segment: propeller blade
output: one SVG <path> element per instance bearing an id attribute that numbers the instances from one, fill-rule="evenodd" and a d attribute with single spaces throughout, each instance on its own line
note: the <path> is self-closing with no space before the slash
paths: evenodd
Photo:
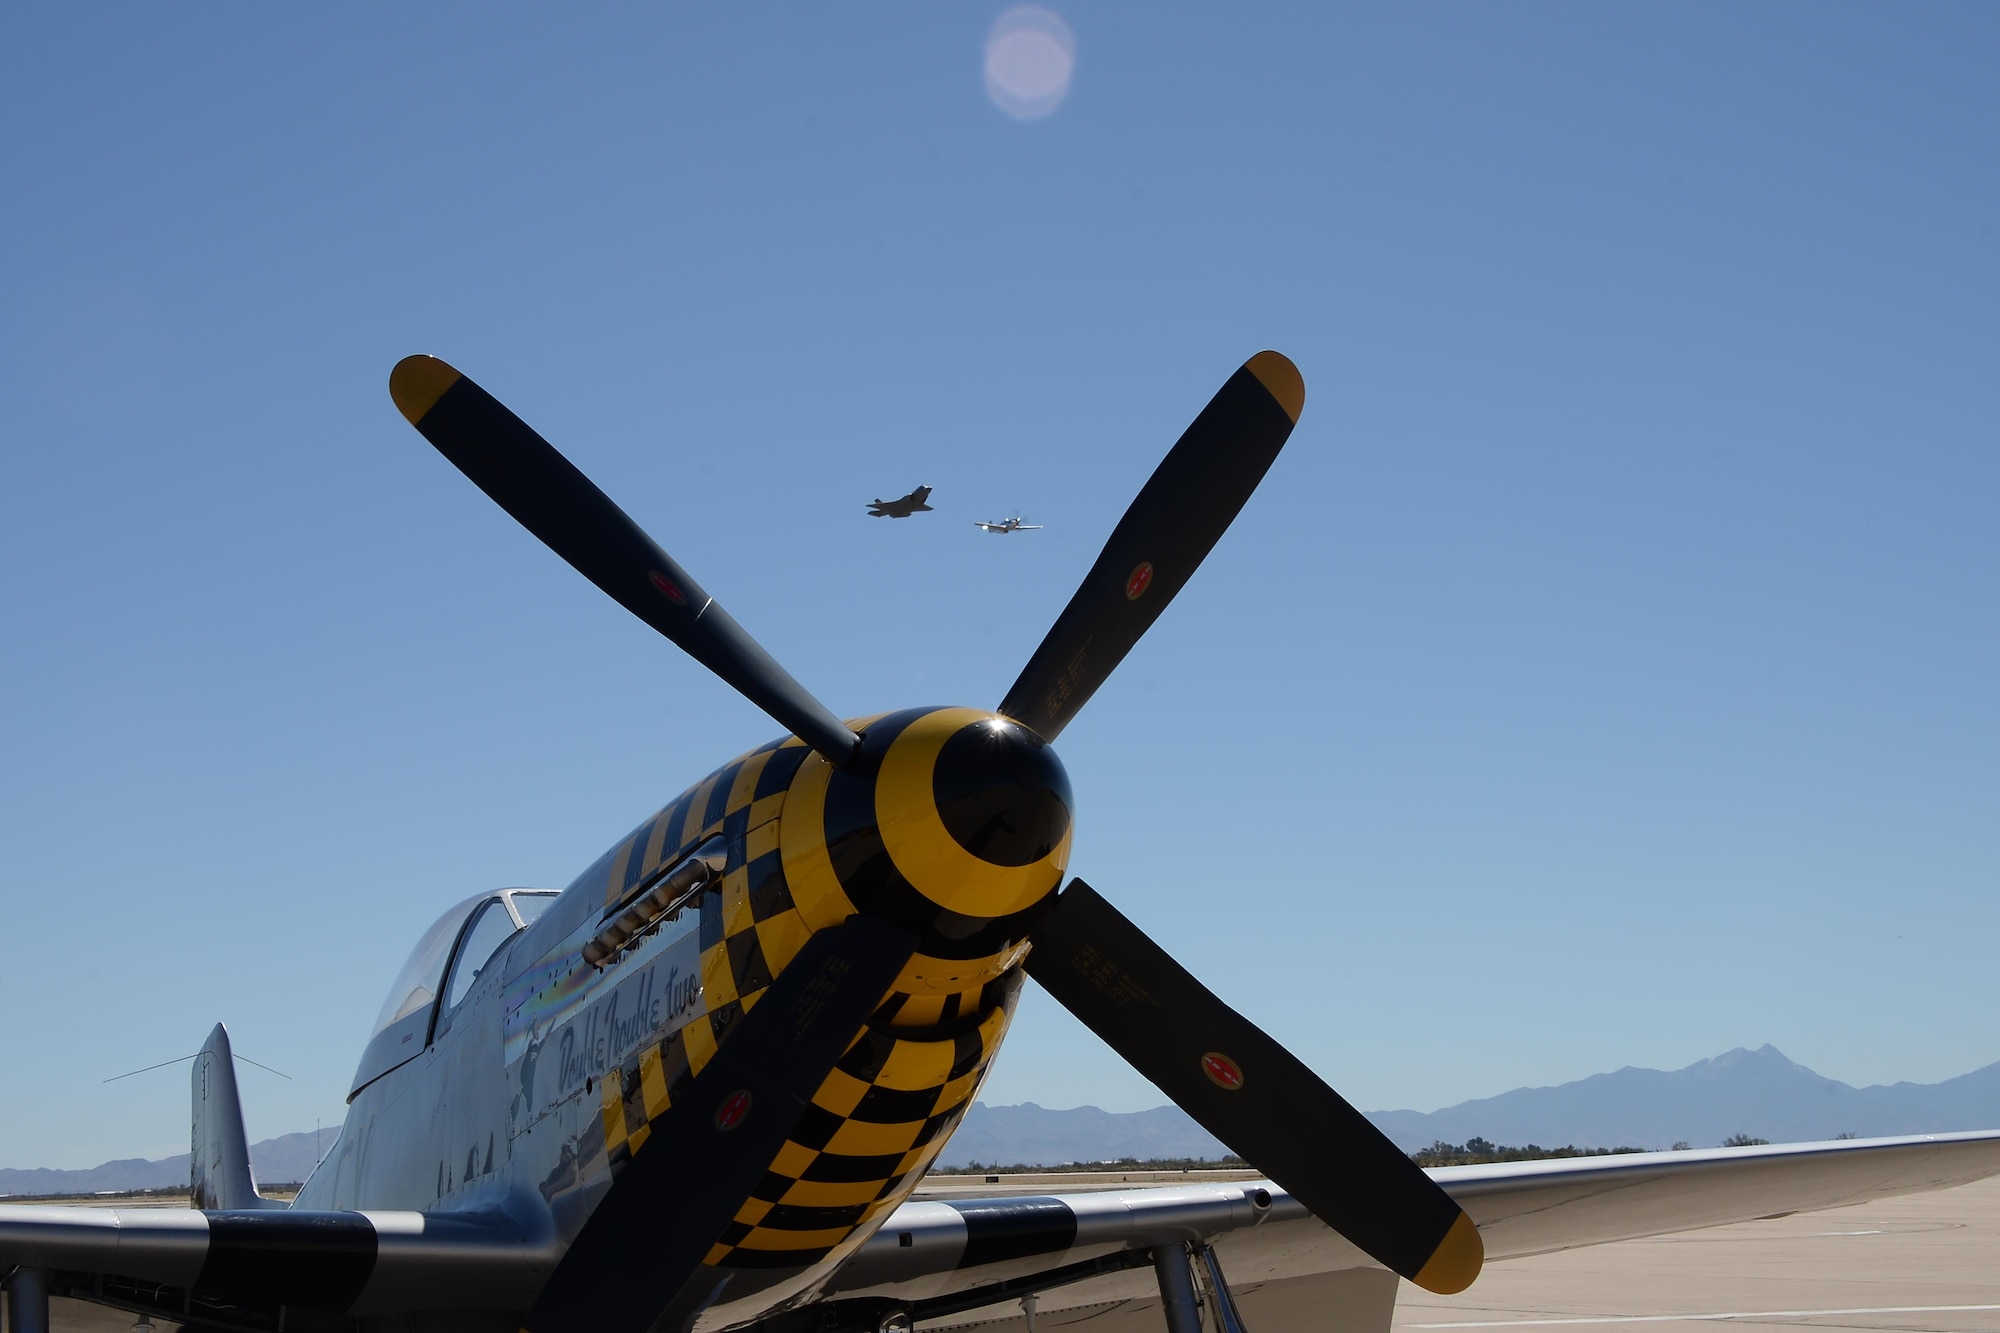
<path id="1" fill-rule="evenodd" d="M 1084 882 L 1074 879 L 1035 926 L 1026 970 L 1086 1025 L 1214 1135 L 1277 1182 L 1322 1220 L 1373 1258 L 1429 1291 L 1447 1294 L 1463 1290 L 1478 1274 L 1484 1258 L 1479 1232 L 1452 1198 L 1343 1098 L 1268 1035 L 1228 1007 Z"/>
<path id="2" fill-rule="evenodd" d="M 1133 501 L 1080 586 L 998 708 L 1052 742 L 1191 577 L 1250 496 L 1290 434 L 1304 402 L 1304 386 L 1296 367 L 1280 353 L 1265 350 L 1252 358 L 1230 378 L 1180 438 Z"/>
<path id="3" fill-rule="evenodd" d="M 798 1124 L 802 1111 L 885 994 L 917 945 L 915 936 L 876 917 L 859 916 L 813 935 L 697 1076 L 689 1094 L 652 1121 L 646 1141 L 628 1160 L 569 1248 L 523 1323 L 528 1333 L 644 1333 L 652 1327 L 684 1327 L 714 1295 L 714 1281 L 700 1282 L 706 1258 Z M 662 1321 L 671 1308 L 687 1317 Z"/>
<path id="4" fill-rule="evenodd" d="M 845 763 L 858 743 L 856 736 L 788 673 L 624 512 L 540 435 L 477 384 L 440 359 L 419 355 L 405 358 L 391 371 L 390 390 L 397 407 L 428 441 L 521 524 L 607 594 L 675 644 L 836 765 Z"/>

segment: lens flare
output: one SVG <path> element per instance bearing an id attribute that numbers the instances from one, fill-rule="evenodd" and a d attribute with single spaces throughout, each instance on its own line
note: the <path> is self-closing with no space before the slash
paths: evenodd
<path id="1" fill-rule="evenodd" d="M 1005 113 L 1019 120 L 1039 119 L 1053 113 L 1067 97 L 1075 67 L 1075 38 L 1061 16 L 1038 5 L 1022 5 L 1007 11 L 996 21 L 986 40 L 984 66 L 986 90 L 990 100 Z"/>

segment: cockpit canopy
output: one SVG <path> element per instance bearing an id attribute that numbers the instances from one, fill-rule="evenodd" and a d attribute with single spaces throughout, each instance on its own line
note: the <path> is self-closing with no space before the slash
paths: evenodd
<path id="1" fill-rule="evenodd" d="M 449 995 L 443 1009 L 447 1017 L 501 946 L 540 915 L 558 896 L 554 890 L 511 889 L 475 895 L 451 907 L 423 934 L 390 988 L 353 1081 L 350 1100 L 363 1086 L 420 1054 L 436 1034 L 440 1007 L 437 1002 L 449 971 Z"/>

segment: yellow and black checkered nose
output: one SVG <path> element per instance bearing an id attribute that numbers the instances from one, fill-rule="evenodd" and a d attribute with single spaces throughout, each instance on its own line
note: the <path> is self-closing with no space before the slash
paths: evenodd
<path id="1" fill-rule="evenodd" d="M 847 896 L 859 910 L 882 913 L 914 928 L 951 937 L 968 937 L 986 923 L 1015 916 L 1038 904 L 1060 884 L 1071 843 L 1073 799 L 1065 770 L 1048 744 L 1025 727 L 985 709 L 911 709 L 877 719 L 865 728 L 859 762 L 831 775 L 825 799 L 824 826 L 828 859 Z"/>

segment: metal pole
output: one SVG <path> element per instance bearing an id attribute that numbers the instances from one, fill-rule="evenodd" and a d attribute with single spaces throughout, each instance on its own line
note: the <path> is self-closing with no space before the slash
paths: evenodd
<path id="1" fill-rule="evenodd" d="M 1203 1333 L 1202 1321 L 1195 1293 L 1186 1245 L 1178 1244 L 1153 1247 L 1151 1254 L 1161 1296 L 1168 1333 Z"/>
<path id="2" fill-rule="evenodd" d="M 49 1333 L 49 1298 L 47 1272 L 26 1268 L 16 1270 L 6 1282 L 9 1333 Z"/>
<path id="3" fill-rule="evenodd" d="M 1245 1333 L 1243 1323 L 1213 1247 L 1203 1243 L 1198 1249 L 1209 1280 L 1209 1285 L 1221 1333 Z"/>

